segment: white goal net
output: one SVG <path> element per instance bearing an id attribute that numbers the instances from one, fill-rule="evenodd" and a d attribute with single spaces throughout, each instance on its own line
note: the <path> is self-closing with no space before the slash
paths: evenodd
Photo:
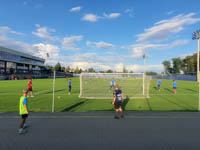
<path id="1" fill-rule="evenodd" d="M 81 98 L 98 99 L 111 99 L 113 98 L 113 94 L 114 88 L 113 86 L 117 84 L 123 92 L 124 96 L 128 96 L 130 98 L 148 98 L 149 96 L 149 78 L 145 77 L 144 73 L 82 73 L 80 76 L 80 93 L 79 97 Z"/>

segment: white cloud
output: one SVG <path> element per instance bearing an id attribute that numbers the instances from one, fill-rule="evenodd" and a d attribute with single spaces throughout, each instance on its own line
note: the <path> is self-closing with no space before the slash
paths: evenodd
<path id="1" fill-rule="evenodd" d="M 81 41 L 83 38 L 83 36 L 81 35 L 77 36 L 73 36 L 65 37 L 63 40 L 62 45 L 63 49 L 68 50 L 78 50 L 81 48 L 77 48 L 75 44 L 75 42 Z"/>
<path id="2" fill-rule="evenodd" d="M 26 53 L 30 55 L 34 55 L 34 56 L 46 59 L 47 55 L 45 54 L 49 53 L 50 56 L 48 61 L 50 61 L 54 60 L 54 64 L 57 63 L 59 56 L 59 50 L 58 46 L 54 45 L 47 44 L 41 43 L 31 45 L 20 41 L 17 41 L 13 39 L 9 38 L 5 36 L 0 36 L 0 45 L 4 47 L 19 51 L 20 52 Z"/>
<path id="3" fill-rule="evenodd" d="M 128 47 L 128 49 L 133 51 L 133 53 L 131 56 L 127 56 L 125 57 L 132 58 L 141 58 L 145 52 L 147 50 L 154 49 L 161 50 L 166 49 L 170 49 L 175 47 L 182 46 L 188 43 L 190 41 L 188 40 L 177 40 L 171 43 L 163 44 L 155 44 L 147 43 L 141 44 L 143 43 L 137 44 L 136 44 L 128 46 Z M 126 49 L 127 47 L 124 46 L 121 48 Z"/>
<path id="4" fill-rule="evenodd" d="M 36 36 L 46 40 L 51 41 L 55 40 L 50 34 L 53 32 L 57 32 L 55 31 L 57 30 L 46 27 L 42 27 L 38 24 L 35 25 L 37 29 L 36 28 L 36 32 L 32 32 L 32 34 Z"/>
<path id="5" fill-rule="evenodd" d="M 55 45 L 40 43 L 36 44 L 33 45 L 33 46 L 37 51 L 37 53 L 35 55 L 39 57 L 41 57 L 45 59 L 47 58 L 47 53 L 49 54 L 49 58 L 52 59 L 52 58 L 54 59 L 58 59 L 59 57 L 59 47 Z"/>
<path id="6" fill-rule="evenodd" d="M 92 42 L 91 41 L 87 41 L 86 44 L 89 48 L 92 44 Z"/>
<path id="7" fill-rule="evenodd" d="M 139 72 L 144 72 L 144 65 L 133 64 L 135 65 L 130 65 L 126 67 L 128 70 L 128 71 Z M 155 72 L 159 71 L 160 72 L 164 70 L 163 65 L 161 64 L 157 64 L 159 65 L 147 65 L 146 68 L 147 71 L 157 71 Z"/>
<path id="8" fill-rule="evenodd" d="M 88 41 L 87 40 L 86 45 L 89 47 L 94 45 L 98 48 L 109 49 L 114 47 L 114 45 L 110 43 L 107 43 L 102 41 L 98 42 L 94 42 Z"/>
<path id="9" fill-rule="evenodd" d="M 128 13 L 132 12 L 132 9 L 129 9 L 129 8 L 125 10 L 124 13 Z"/>
<path id="10" fill-rule="evenodd" d="M 102 48 L 106 49 L 114 47 L 113 44 L 102 42 L 104 41 L 99 41 L 101 42 L 97 42 L 93 43 L 97 46 L 95 47 Z"/>
<path id="11" fill-rule="evenodd" d="M 132 18 L 133 16 L 134 18 L 133 9 L 132 8 L 129 8 L 125 10 L 124 13 L 130 15 L 128 16 Z"/>
<path id="12" fill-rule="evenodd" d="M 36 27 L 39 28 L 40 28 L 40 25 L 39 24 L 35 24 Z"/>
<path id="13" fill-rule="evenodd" d="M 167 15 L 170 15 L 174 13 L 174 11 L 169 11 L 168 10 Z"/>
<path id="14" fill-rule="evenodd" d="M 114 65 L 114 70 L 118 72 L 123 72 L 123 67 L 125 66 L 121 63 Z"/>
<path id="15" fill-rule="evenodd" d="M 0 45 L 4 47 L 8 48 L 22 52 L 32 55 L 36 53 L 35 52 L 32 46 L 32 45 L 19 41 L 15 40 L 11 38 L 5 37 L 7 36 L 2 35 L 1 37 L 0 35 Z"/>
<path id="16" fill-rule="evenodd" d="M 13 30 L 6 26 L 0 26 L 0 34 L 4 34 L 8 33 L 18 35 L 23 35 L 23 33 L 19 32 L 17 32 Z"/>
<path id="17" fill-rule="evenodd" d="M 194 55 L 194 53 L 188 53 L 186 54 L 182 54 L 177 57 L 185 58 L 185 57 Z"/>
<path id="18" fill-rule="evenodd" d="M 94 68 L 96 70 L 105 70 L 103 71 L 107 70 L 111 69 L 111 70 L 119 72 L 123 72 L 123 67 L 125 67 L 129 72 L 132 71 L 137 73 L 140 72 L 144 72 L 144 65 L 135 64 L 133 65 L 129 65 L 125 66 L 123 63 L 113 64 L 115 65 L 110 64 L 109 66 L 109 64 L 105 64 L 100 62 L 94 62 L 80 61 L 77 61 L 73 62 L 69 65 L 73 68 L 76 68 L 77 66 L 82 69 L 84 70 L 90 68 Z M 146 71 L 153 71 L 160 72 L 164 70 L 162 64 L 158 64 L 154 65 L 147 65 L 146 67 Z"/>
<path id="19" fill-rule="evenodd" d="M 142 57 L 145 52 L 145 50 L 154 49 L 162 49 L 167 47 L 167 45 L 165 44 L 137 44 L 129 46 L 129 49 L 133 51 L 133 52 L 132 56 L 128 56 L 128 57 L 133 58 L 138 58 Z"/>
<path id="20" fill-rule="evenodd" d="M 99 61 L 97 62 L 101 61 L 101 58 L 99 56 L 98 57 L 96 53 L 83 53 L 85 54 L 78 53 L 80 54 L 76 54 L 73 60 L 77 62 L 82 61 L 86 61 L 90 63 L 96 62 Z"/>
<path id="21" fill-rule="evenodd" d="M 96 70 L 107 70 L 112 68 L 108 65 L 106 65 L 102 63 L 96 62 L 92 62 L 94 63 L 84 61 L 80 61 L 78 62 L 73 62 L 72 65 L 73 68 L 76 68 L 77 65 L 78 67 L 85 70 L 86 69 L 90 68 L 94 68 Z"/>
<path id="22" fill-rule="evenodd" d="M 173 48 L 179 46 L 185 45 L 190 41 L 188 40 L 177 40 L 173 42 L 169 45 L 169 48 Z"/>
<path id="23" fill-rule="evenodd" d="M 118 18 L 120 15 L 120 13 L 112 13 L 108 14 L 104 13 L 104 17 L 110 19 Z"/>
<path id="24" fill-rule="evenodd" d="M 103 16 L 100 16 L 90 13 L 89 14 L 85 14 L 82 18 L 83 21 L 94 22 L 96 22 L 100 19 L 114 19 L 120 17 L 121 14 L 119 13 L 112 13 L 108 14 L 104 13 Z"/>
<path id="25" fill-rule="evenodd" d="M 179 32 L 183 30 L 185 25 L 188 25 L 196 23 L 200 21 L 200 18 L 194 18 L 195 13 L 190 13 L 186 15 L 181 14 L 174 17 L 170 19 L 166 20 L 162 20 L 154 24 L 154 26 L 150 28 L 147 29 L 146 28 L 144 33 L 140 34 L 137 35 L 138 39 L 137 41 L 162 41 L 167 40 L 170 35 L 170 34 L 174 34 Z"/>
<path id="26" fill-rule="evenodd" d="M 113 68 L 114 68 L 115 71 L 119 72 L 123 72 L 123 68 L 125 67 L 130 73 L 130 71 L 137 72 L 144 72 L 144 65 L 135 64 L 133 65 L 128 65 L 126 66 L 122 63 L 118 63 L 120 64 L 115 64 Z M 146 68 L 147 71 L 163 71 L 163 65 L 161 64 L 157 64 L 159 65 L 147 65 Z"/>
<path id="27" fill-rule="evenodd" d="M 101 18 L 101 17 L 94 14 L 90 14 L 92 13 L 88 14 L 87 14 L 82 17 L 83 22 L 84 21 L 93 22 L 99 21 L 97 20 Z"/>
<path id="28" fill-rule="evenodd" d="M 71 8 L 70 11 L 71 12 L 78 12 L 82 9 L 81 8 L 80 6 L 76 6 L 78 7 Z"/>

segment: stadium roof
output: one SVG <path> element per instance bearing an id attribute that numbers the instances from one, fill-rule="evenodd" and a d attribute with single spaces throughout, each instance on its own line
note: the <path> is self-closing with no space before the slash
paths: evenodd
<path id="1" fill-rule="evenodd" d="M 36 60 L 40 61 L 44 61 L 43 62 L 46 60 L 38 57 L 37 57 L 24 53 L 11 49 L 0 46 L 0 51 L 8 52 L 9 53 L 24 57 Z"/>

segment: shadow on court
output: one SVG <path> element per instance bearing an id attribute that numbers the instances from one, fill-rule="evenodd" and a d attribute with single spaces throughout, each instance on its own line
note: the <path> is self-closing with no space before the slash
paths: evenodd
<path id="1" fill-rule="evenodd" d="M 158 90 L 156 86 L 152 87 L 156 90 Z"/>
<path id="2" fill-rule="evenodd" d="M 62 112 L 71 111 L 76 108 L 83 105 L 90 100 L 85 100 L 81 102 L 79 102 L 68 107 L 63 110 L 62 111 Z"/>
<path id="3" fill-rule="evenodd" d="M 167 89 L 169 88 L 164 88 L 164 90 L 166 90 L 172 93 L 173 93 L 173 90 Z"/>
<path id="4" fill-rule="evenodd" d="M 151 106 L 148 98 L 146 98 L 146 101 L 150 111 L 152 111 L 152 107 Z"/>
<path id="5" fill-rule="evenodd" d="M 166 98 L 165 96 L 161 96 L 162 98 L 161 99 L 175 105 L 185 109 L 185 111 L 191 111 L 191 106 L 190 106 L 186 105 L 188 106 L 181 105 L 181 104 L 174 101 Z M 192 107 L 192 109 L 193 109 L 193 108 Z"/>
<path id="6" fill-rule="evenodd" d="M 194 92 L 198 92 L 196 90 L 192 90 L 192 89 L 185 88 L 186 90 Z"/>
<path id="7" fill-rule="evenodd" d="M 65 91 L 67 89 L 58 89 L 60 90 L 55 90 L 55 94 L 57 92 Z M 43 92 L 46 94 L 52 94 L 52 91 L 46 91 L 48 92 Z"/>
<path id="8" fill-rule="evenodd" d="M 126 108 L 127 103 L 128 105 L 129 100 L 130 100 L 128 96 L 125 96 L 127 97 L 123 100 L 122 104 L 122 108 L 125 112 Z"/>

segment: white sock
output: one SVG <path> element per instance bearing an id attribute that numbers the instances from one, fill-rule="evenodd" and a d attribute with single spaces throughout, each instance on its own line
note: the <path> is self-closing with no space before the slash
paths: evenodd
<path id="1" fill-rule="evenodd" d="M 23 128 L 21 128 L 20 127 L 19 132 L 22 132 L 23 130 Z"/>

